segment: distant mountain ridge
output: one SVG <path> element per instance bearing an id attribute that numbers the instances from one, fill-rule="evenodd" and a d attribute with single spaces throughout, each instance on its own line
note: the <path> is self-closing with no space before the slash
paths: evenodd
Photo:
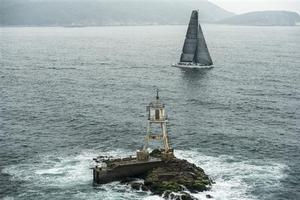
<path id="1" fill-rule="evenodd" d="M 295 12 L 285 11 L 258 11 L 256 12 L 251 12 L 239 15 L 233 16 L 229 18 L 220 21 L 217 23 L 225 24 L 238 25 L 242 25 L 263 26 L 293 26 L 300 22 L 300 18 L 299 14 Z"/>
<path id="2" fill-rule="evenodd" d="M 0 26 L 75 26 L 79 25 L 86 26 L 111 25 L 132 25 L 167 24 L 187 24 L 192 10 L 199 9 L 199 17 L 201 22 L 215 22 L 235 15 L 205 0 L 198 1 L 194 0 L 189 1 L 163 0 L 158 1 L 116 0 L 111 1 L 107 0 L 84 0 L 86 1 L 75 0 L 71 1 L 69 0 L 0 0 Z"/>

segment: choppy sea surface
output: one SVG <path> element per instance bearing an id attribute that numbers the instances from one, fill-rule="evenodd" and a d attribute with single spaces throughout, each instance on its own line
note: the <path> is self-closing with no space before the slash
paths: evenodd
<path id="1" fill-rule="evenodd" d="M 178 62 L 187 26 L 94 27 L 76 28 L 52 27 L 48 28 L 1 28 L 0 47 L 1 56 L 0 83 L 0 198 L 9 199 L 98 199 L 118 200 L 161 199 L 144 191 L 134 191 L 129 187 L 116 182 L 100 186 L 92 186 L 92 158 L 100 154 L 110 155 L 122 157 L 130 154 L 141 147 L 146 129 L 146 105 L 154 99 L 156 87 L 160 89 L 160 95 L 165 104 L 169 117 L 169 132 L 176 156 L 186 159 L 203 168 L 215 182 L 210 191 L 193 195 L 201 199 L 206 199 L 205 194 L 211 194 L 215 200 L 261 200 L 300 199 L 300 55 L 300 27 L 249 27 L 210 25 L 204 25 L 203 29 L 214 63 L 214 68 L 210 70 L 184 70 L 170 67 L 171 63 Z"/>

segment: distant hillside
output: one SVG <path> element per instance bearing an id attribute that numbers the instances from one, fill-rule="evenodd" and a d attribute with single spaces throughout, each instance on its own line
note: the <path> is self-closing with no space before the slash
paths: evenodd
<path id="1" fill-rule="evenodd" d="M 203 22 L 213 22 L 233 16 L 233 14 L 224 10 L 217 6 L 205 0 L 194 0 L 188 1 L 180 0 L 162 0 L 158 1 L 154 0 L 149 1 L 133 0 L 60 0 L 0 0 L 0 25 L 5 26 L 59 26 L 80 25 L 84 26 L 99 25 L 135 25 L 158 24 L 187 24 L 192 10 L 199 9 L 200 13 L 199 19 Z"/>
<path id="2" fill-rule="evenodd" d="M 297 22 L 300 22 L 300 16 L 296 12 L 282 11 L 261 11 L 259 12 L 252 12 L 244 14 L 234 16 L 224 20 L 219 21 L 219 23 L 237 25 L 245 25 L 264 26 L 293 26 L 297 24 Z"/>

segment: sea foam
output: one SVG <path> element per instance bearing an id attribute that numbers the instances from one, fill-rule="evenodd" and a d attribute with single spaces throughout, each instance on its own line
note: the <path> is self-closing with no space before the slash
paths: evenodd
<path id="1" fill-rule="evenodd" d="M 275 190 L 280 187 L 280 181 L 287 176 L 284 172 L 287 167 L 286 165 L 265 160 L 241 160 L 228 155 L 222 155 L 215 157 L 202 154 L 195 150 L 193 151 L 176 150 L 175 155 L 179 158 L 185 159 L 204 169 L 204 170 L 214 182 L 210 191 L 200 193 L 193 195 L 201 200 L 208 194 L 214 197 L 214 199 L 246 200 L 256 199 L 260 199 L 264 194 L 258 197 L 252 193 L 256 187 L 261 187 L 272 188 Z"/>
<path id="2" fill-rule="evenodd" d="M 20 180 L 24 181 L 29 185 L 37 185 L 44 188 L 52 187 L 62 189 L 66 191 L 76 188 L 77 192 L 73 194 L 72 199 L 105 199 L 109 200 L 122 199 L 129 199 L 136 200 L 140 199 L 151 200 L 158 200 L 163 198 L 153 195 L 149 192 L 132 190 L 130 186 L 121 184 L 117 182 L 97 186 L 93 186 L 92 181 L 92 170 L 90 169 L 93 165 L 92 158 L 98 155 L 102 155 L 124 157 L 130 155 L 131 151 L 122 149 L 118 149 L 113 151 L 100 152 L 90 151 L 84 151 L 77 155 L 58 156 L 53 154 L 42 155 L 28 162 L 5 167 L 1 172 L 11 175 L 11 180 L 16 181 Z M 228 155 L 210 156 L 205 155 L 196 150 L 175 150 L 176 157 L 185 159 L 204 169 L 205 171 L 215 183 L 210 190 L 202 193 L 192 194 L 195 198 L 206 199 L 206 195 L 211 195 L 215 199 L 246 200 L 261 199 L 252 193 L 258 187 L 265 187 L 271 190 L 275 190 L 280 187 L 280 182 L 285 176 L 284 171 L 287 167 L 286 165 L 269 161 L 255 160 L 240 160 Z"/>

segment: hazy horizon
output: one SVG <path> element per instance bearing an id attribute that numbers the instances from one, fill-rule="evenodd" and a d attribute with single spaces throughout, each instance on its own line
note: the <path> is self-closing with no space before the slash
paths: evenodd
<path id="1" fill-rule="evenodd" d="M 296 12 L 300 15 L 300 0 L 245 0 L 241 1 L 237 0 L 187 0 L 29 0 L 32 1 L 51 1 L 55 2 L 64 1 L 80 1 L 84 2 L 93 1 L 143 1 L 169 2 L 184 1 L 186 2 L 189 1 L 194 2 L 207 1 L 213 3 L 221 8 L 233 13 L 237 14 L 241 14 L 249 12 L 258 11 L 274 10 L 287 11 L 292 11 Z M 18 1 L 22 1 L 24 0 L 20 0 Z"/>
<path id="2" fill-rule="evenodd" d="M 235 0 L 208 0 L 208 1 L 213 3 L 226 10 L 232 12 L 236 14 L 241 14 L 249 12 L 257 11 L 274 10 L 280 10 L 293 11 L 299 13 L 300 13 L 300 1 L 298 0 L 245 0 L 241 1 Z"/>

